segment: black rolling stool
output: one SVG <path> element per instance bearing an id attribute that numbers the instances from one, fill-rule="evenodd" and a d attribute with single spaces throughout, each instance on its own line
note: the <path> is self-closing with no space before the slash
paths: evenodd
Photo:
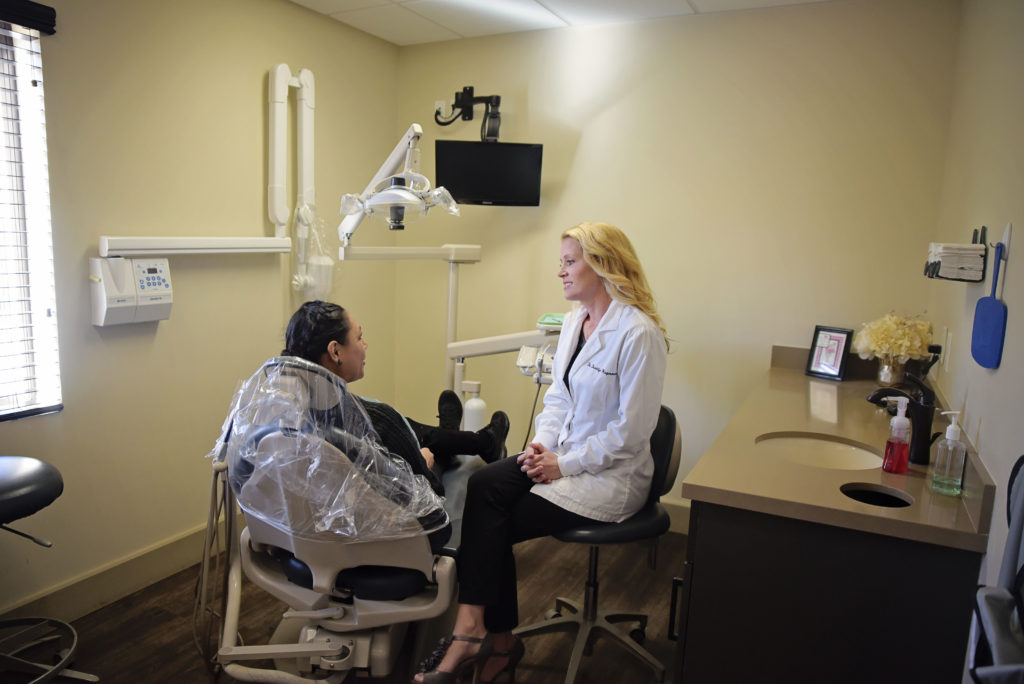
<path id="1" fill-rule="evenodd" d="M 588 525 L 553 535 L 558 541 L 590 545 L 589 566 L 583 604 L 561 597 L 556 599 L 555 608 L 544 621 L 515 629 L 514 633 L 521 637 L 560 631 L 576 631 L 576 637 L 564 683 L 573 684 L 581 665 L 583 656 L 588 655 L 598 633 L 611 639 L 650 667 L 657 681 L 664 681 L 664 666 L 640 644 L 646 639 L 647 615 L 598 609 L 598 551 L 600 545 L 630 543 L 647 540 L 655 541 L 670 528 L 670 516 L 659 500 L 673 485 L 678 468 L 681 451 L 681 433 L 674 414 L 667 406 L 662 406 L 657 425 L 650 441 L 655 468 L 647 502 L 636 514 L 621 523 Z M 619 623 L 637 623 L 637 627 L 629 633 L 619 627 Z M 649 560 L 652 569 L 656 546 L 651 546 Z"/>
<path id="2" fill-rule="evenodd" d="M 50 618 L 11 618 L 0 620 L 0 680 L 26 682 L 37 684 L 50 681 L 58 677 L 77 679 L 81 681 L 99 681 L 97 677 L 67 669 L 75 654 L 77 643 L 77 636 L 73 628 L 65 622 Z M 60 496 L 63 490 L 63 481 L 59 472 L 54 466 L 34 458 L 17 456 L 0 456 L 0 528 L 31 540 L 40 545 L 50 547 L 53 543 L 10 528 L 7 524 L 33 514 L 49 505 Z M 24 652 L 30 652 L 34 658 L 45 652 L 56 652 L 53 664 L 35 663 L 19 656 Z M 24 678 L 8 680 L 10 673 L 20 673 Z"/>

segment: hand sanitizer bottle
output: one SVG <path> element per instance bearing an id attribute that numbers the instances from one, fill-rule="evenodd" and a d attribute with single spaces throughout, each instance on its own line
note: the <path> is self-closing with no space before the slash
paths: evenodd
<path id="1" fill-rule="evenodd" d="M 910 433 L 910 420 L 905 416 L 909 400 L 905 397 L 898 397 L 898 414 L 889 421 L 891 426 L 890 435 L 886 443 L 882 467 L 884 471 L 896 474 L 905 473 L 908 468 L 908 464 Z"/>
<path id="2" fill-rule="evenodd" d="M 945 439 L 938 442 L 931 486 L 932 490 L 938 493 L 951 496 L 960 496 L 962 489 L 962 482 L 966 457 L 966 447 L 960 440 L 960 429 L 957 423 L 957 415 L 960 411 L 946 411 L 942 414 L 952 414 L 951 422 L 945 433 Z"/>

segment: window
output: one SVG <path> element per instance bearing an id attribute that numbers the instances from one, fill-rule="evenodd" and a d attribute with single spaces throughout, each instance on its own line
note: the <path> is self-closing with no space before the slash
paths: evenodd
<path id="1" fill-rule="evenodd" d="M 8 22 L 0 10 L 0 200 L 0 421 L 61 410 L 61 394 L 50 212 L 42 68 L 39 30 Z M 43 7 L 30 3 L 13 3 L 16 7 L 28 6 Z"/>

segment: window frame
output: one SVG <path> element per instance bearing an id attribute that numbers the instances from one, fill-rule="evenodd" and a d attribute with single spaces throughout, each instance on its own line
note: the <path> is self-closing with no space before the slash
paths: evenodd
<path id="1" fill-rule="evenodd" d="M 54 32 L 55 14 L 50 8 L 23 0 L 7 4 L 0 14 L 0 131 L 3 143 L 0 158 L 4 165 L 0 175 L 0 422 L 58 411 L 63 408 L 61 387 L 48 172 L 40 32 Z M 24 11 L 39 12 L 47 9 L 53 21 L 39 28 L 12 21 L 13 16 L 27 16 Z"/>

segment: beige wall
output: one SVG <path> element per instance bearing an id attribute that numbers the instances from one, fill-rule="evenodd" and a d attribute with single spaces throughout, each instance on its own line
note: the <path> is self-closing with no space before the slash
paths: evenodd
<path id="1" fill-rule="evenodd" d="M 952 367 L 938 382 L 956 402 L 967 403 L 968 431 L 999 482 L 1020 449 L 1020 363 L 1012 353 L 1020 338 L 1011 300 L 1021 289 L 1011 267 L 1006 282 L 1011 324 L 1003 367 L 994 373 L 977 369 L 967 354 L 971 314 L 982 287 L 927 281 L 920 273 L 928 241 L 962 239 L 978 223 L 1000 230 L 1020 206 L 1020 84 L 1020 5 L 1010 0 L 961 4 L 956 0 L 852 0 L 581 30 L 559 30 L 396 48 L 281 0 L 154 3 L 56 0 L 59 34 L 43 39 L 65 406 L 62 414 L 0 424 L 4 451 L 39 456 L 60 466 L 68 486 L 61 500 L 22 525 L 57 542 L 50 552 L 4 535 L 0 547 L 7 559 L 0 610 L 194 531 L 205 520 L 210 450 L 235 384 L 279 345 L 283 324 L 296 302 L 287 290 L 287 266 L 276 257 L 180 257 L 172 262 L 176 306 L 170 322 L 105 329 L 90 326 L 85 269 L 100 234 L 270 235 L 265 208 L 266 72 L 279 61 L 313 70 L 317 80 L 317 169 L 320 207 L 334 248 L 335 207 L 342 192 L 361 188 L 410 121 L 424 124 L 424 168 L 432 173 L 434 137 L 475 139 L 479 121 L 439 129 L 431 120 L 433 104 L 467 85 L 503 97 L 502 140 L 545 143 L 543 205 L 537 208 L 464 207 L 461 220 L 432 214 L 396 238 L 363 226 L 356 244 L 482 243 L 483 262 L 462 268 L 460 339 L 528 329 L 541 312 L 565 310 L 554 275 L 559 231 L 581 220 L 611 220 L 629 231 L 645 263 L 673 340 L 664 399 L 682 419 L 686 472 L 713 441 L 768 360 L 771 344 L 807 346 L 815 323 L 854 327 L 891 309 L 927 315 L 954 333 Z M 446 266 L 440 262 L 387 264 L 363 262 L 338 266 L 333 296 L 357 314 L 371 343 L 368 376 L 356 389 L 395 402 L 412 417 L 429 418 L 442 382 Z M 483 381 L 489 405 L 510 411 L 513 447 L 524 438 L 533 392 L 507 355 L 469 362 L 469 377 Z M 158 396 L 148 407 L 138 397 L 152 387 Z"/>
<path id="2" fill-rule="evenodd" d="M 542 312 L 567 309 L 555 276 L 559 232 L 582 220 L 609 220 L 628 231 L 646 267 L 673 343 L 663 399 L 680 417 L 684 442 L 683 477 L 716 437 L 755 378 L 767 369 L 771 344 L 808 346 L 815 324 L 854 327 L 894 309 L 915 315 L 926 308 L 927 281 L 920 274 L 934 232 L 948 125 L 959 7 L 958 2 L 864 0 L 715 14 L 583 30 L 555 30 L 410 47 L 400 51 L 400 119 L 428 119 L 435 100 L 450 99 L 465 85 L 502 97 L 502 141 L 544 143 L 544 181 L 540 208 L 464 208 L 461 220 L 434 219 L 426 242 L 480 242 L 484 261 L 462 269 L 460 339 L 528 329 Z M 427 410 L 436 384 L 403 379 L 442 378 L 438 359 L 443 330 L 443 268 L 409 264 L 398 269 L 398 401 Z M 528 381 L 515 373 L 512 354 L 469 363 L 469 377 L 482 380 L 488 405 L 509 411 L 515 449 L 524 440 L 533 393 Z M 426 124 L 427 136 L 475 139 L 480 128 L 476 120 L 443 128 Z M 428 169 L 433 161 L 429 143 L 423 155 Z"/>
<path id="3" fill-rule="evenodd" d="M 317 175 L 321 215 L 327 220 L 335 254 L 337 204 L 343 191 L 362 188 L 400 133 L 395 117 L 397 49 L 283 0 L 199 0 L 169 3 L 55 0 L 59 33 L 43 40 L 58 314 L 65 409 L 61 413 L 0 424 L 3 453 L 31 455 L 53 462 L 63 473 L 66 491 L 55 504 L 18 525 L 55 542 L 49 551 L 7 534 L 0 535 L 4 579 L 0 586 L 0 611 L 179 537 L 205 524 L 211 467 L 207 459 L 237 383 L 282 346 L 283 325 L 295 304 L 288 289 L 288 261 L 276 255 L 171 257 L 175 302 L 170 321 L 96 329 L 90 323 L 87 258 L 97 255 L 98 235 L 272 236 L 266 210 L 266 74 L 277 62 L 312 69 L 317 80 Z M 390 339 L 393 275 L 356 266 L 338 274 L 336 292 L 360 290 L 386 303 L 364 323 L 380 340 Z M 389 363 L 376 368 L 366 390 L 390 396 L 394 377 Z M 128 591 L 155 578 L 135 577 L 122 590 Z M 376 350 L 386 360 L 395 353 L 385 341 Z M 187 562 L 199 561 L 198 546 Z"/>
<path id="4" fill-rule="evenodd" d="M 1016 224 L 1009 259 L 1001 269 L 998 293 L 1009 309 L 1001 366 L 994 370 L 983 369 L 971 358 L 970 347 L 976 301 L 991 292 L 991 267 L 984 285 L 929 281 L 927 305 L 939 335 L 948 326 L 952 336 L 950 372 L 939 372 L 937 381 L 953 407 L 964 411 L 965 434 L 972 440 L 998 486 L 989 551 L 982 582 L 995 583 L 1006 538 L 1005 487 L 1013 463 L 1024 451 L 1024 362 L 1020 354 L 1024 332 L 1024 275 L 1020 258 L 1024 235 L 1024 122 L 1019 114 L 1024 108 L 1024 39 L 1024 4 L 1016 0 L 974 0 L 965 4 L 959 43 L 948 150 L 935 239 L 948 242 L 969 242 L 972 229 L 986 225 L 991 243 L 1001 240 L 1007 222 Z"/>

